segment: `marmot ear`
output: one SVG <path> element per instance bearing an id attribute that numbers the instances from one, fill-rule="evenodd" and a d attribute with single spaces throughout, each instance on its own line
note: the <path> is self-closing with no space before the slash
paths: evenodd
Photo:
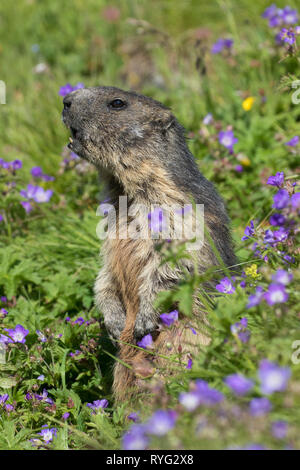
<path id="1" fill-rule="evenodd" d="M 172 126 L 175 121 L 175 117 L 171 114 L 169 110 L 165 109 L 163 113 L 161 113 L 152 121 L 154 126 L 157 128 L 159 128 L 163 131 L 166 132 Z"/>

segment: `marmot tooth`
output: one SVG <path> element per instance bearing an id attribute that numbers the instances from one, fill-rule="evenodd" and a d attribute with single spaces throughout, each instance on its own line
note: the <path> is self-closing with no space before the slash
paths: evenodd
<path id="1" fill-rule="evenodd" d="M 70 136 L 69 139 L 70 143 L 73 143 L 73 140 Z"/>

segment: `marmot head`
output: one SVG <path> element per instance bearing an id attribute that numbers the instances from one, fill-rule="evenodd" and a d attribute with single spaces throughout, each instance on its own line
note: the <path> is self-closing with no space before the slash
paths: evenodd
<path id="1" fill-rule="evenodd" d="M 94 87 L 92 88 L 80 89 L 70 93 L 64 99 L 63 121 L 71 132 L 69 148 L 83 158 L 93 163 L 99 168 L 103 167 L 114 172 L 116 166 L 123 167 L 123 171 L 128 167 L 137 167 L 145 159 L 152 159 L 156 150 L 166 149 L 167 135 L 174 123 L 178 129 L 182 128 L 168 109 L 160 103 L 150 98 L 113 87 Z"/>

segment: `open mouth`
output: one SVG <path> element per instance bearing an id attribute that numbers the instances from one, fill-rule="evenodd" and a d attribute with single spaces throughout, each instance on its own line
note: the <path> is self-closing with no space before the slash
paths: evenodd
<path id="1" fill-rule="evenodd" d="M 69 141 L 68 148 L 72 150 L 74 146 L 74 139 L 75 141 L 78 137 L 78 130 L 71 126 L 70 128 L 71 136 L 69 137 Z"/>
<path id="2" fill-rule="evenodd" d="M 73 139 L 76 139 L 77 138 L 78 130 L 73 127 L 70 127 L 71 135 Z"/>

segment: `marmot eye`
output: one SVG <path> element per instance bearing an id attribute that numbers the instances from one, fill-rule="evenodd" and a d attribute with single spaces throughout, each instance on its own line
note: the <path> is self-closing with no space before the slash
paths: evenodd
<path id="1" fill-rule="evenodd" d="M 118 109 L 124 108 L 126 105 L 126 103 L 120 99 L 115 99 L 109 103 L 109 107 L 111 108 Z"/>

